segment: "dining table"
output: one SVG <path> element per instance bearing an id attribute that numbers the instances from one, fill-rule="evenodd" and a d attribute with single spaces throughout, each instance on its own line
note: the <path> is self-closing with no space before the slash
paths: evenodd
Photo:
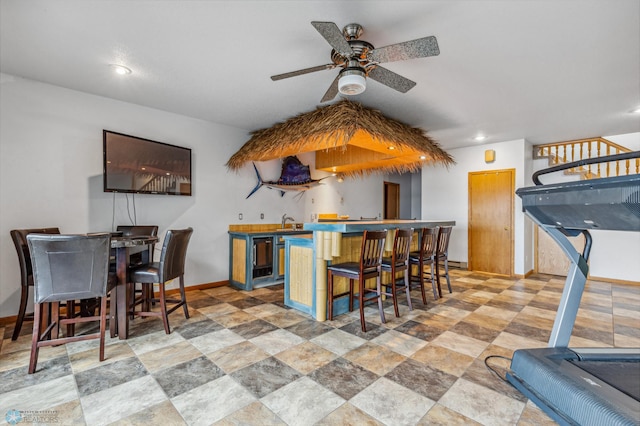
<path id="1" fill-rule="evenodd" d="M 115 310 L 112 302 L 110 313 L 110 333 L 113 338 L 116 334 L 122 340 L 127 339 L 129 335 L 129 319 L 130 293 L 127 289 L 129 280 L 129 271 L 131 262 L 131 256 L 138 253 L 142 254 L 142 262 L 153 262 L 153 245 L 158 242 L 157 236 L 127 236 L 115 235 L 111 237 L 111 248 L 114 255 L 117 279 L 117 285 L 111 292 L 115 291 Z"/>

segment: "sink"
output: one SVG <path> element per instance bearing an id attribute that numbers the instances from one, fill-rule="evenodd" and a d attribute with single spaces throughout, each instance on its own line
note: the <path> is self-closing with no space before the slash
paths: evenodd
<path id="1" fill-rule="evenodd" d="M 305 232 L 309 232 L 311 231 L 306 231 L 302 229 L 284 228 L 278 228 L 280 229 L 275 229 L 274 232 L 281 233 L 286 232 L 286 233 Z"/>

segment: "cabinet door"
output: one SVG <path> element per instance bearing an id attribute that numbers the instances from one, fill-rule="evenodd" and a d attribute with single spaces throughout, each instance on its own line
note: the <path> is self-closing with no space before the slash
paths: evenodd
<path id="1" fill-rule="evenodd" d="M 284 244 L 277 244 L 276 247 L 277 251 L 277 255 L 276 260 L 278 262 L 274 266 L 276 270 L 276 278 L 280 278 L 284 277 L 285 273 L 285 249 Z"/>

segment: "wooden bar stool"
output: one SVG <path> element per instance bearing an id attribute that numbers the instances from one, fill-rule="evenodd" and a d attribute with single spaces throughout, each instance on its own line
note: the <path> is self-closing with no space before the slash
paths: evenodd
<path id="1" fill-rule="evenodd" d="M 435 260 L 437 245 L 437 240 L 439 228 L 434 228 L 423 228 L 421 233 L 420 246 L 420 250 L 416 252 L 411 252 L 409 256 L 410 271 L 410 285 L 417 283 L 421 290 L 423 304 L 427 305 L 425 290 L 425 280 L 431 281 L 434 299 L 439 299 L 438 291 L 436 286 L 435 273 Z M 416 266 L 417 271 L 417 275 L 413 275 L 413 266 Z M 425 266 L 429 266 L 429 273 L 424 270 Z M 427 278 L 427 272 L 430 275 Z"/>
<path id="2" fill-rule="evenodd" d="M 373 231 L 365 230 L 363 234 L 360 258 L 359 262 L 346 262 L 328 266 L 328 319 L 333 320 L 333 303 L 336 298 L 349 296 L 349 311 L 353 311 L 354 287 L 354 281 L 358 279 L 358 296 L 362 332 L 366 332 L 364 313 L 364 303 L 371 300 L 377 300 L 382 323 L 386 322 L 383 311 L 381 281 L 381 264 L 387 230 Z M 334 295 L 333 276 L 341 276 L 349 279 L 349 289 L 339 294 Z M 365 281 L 371 278 L 376 278 L 376 289 L 366 288 Z M 364 297 L 368 293 L 372 293 L 374 295 Z"/>
<path id="3" fill-rule="evenodd" d="M 391 257 L 383 257 L 381 265 L 381 271 L 390 272 L 391 276 L 391 283 L 385 286 L 388 290 L 382 294 L 392 297 L 394 308 L 395 316 L 399 318 L 399 312 L 397 298 L 398 291 L 405 291 L 409 308 L 412 311 L 412 306 L 410 293 L 409 266 L 409 257 L 410 253 L 413 229 L 408 229 L 398 229 L 395 233 L 393 249 Z M 397 284 L 398 279 L 395 275 L 399 272 L 403 272 L 402 285 Z"/>
<path id="4" fill-rule="evenodd" d="M 446 278 L 449 293 L 452 293 L 449 274 L 448 263 L 448 249 L 452 227 L 450 226 L 439 227 L 437 243 L 437 248 L 435 258 L 435 264 L 436 274 L 438 293 L 441 298 L 442 296 L 440 281 L 440 277 L 443 276 Z M 442 262 L 444 266 L 444 274 L 441 274 L 440 269 L 440 262 Z"/>

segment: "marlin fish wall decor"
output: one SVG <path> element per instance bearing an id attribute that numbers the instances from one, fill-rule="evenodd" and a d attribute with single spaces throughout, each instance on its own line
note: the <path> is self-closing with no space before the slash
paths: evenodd
<path id="1" fill-rule="evenodd" d="M 289 156 L 282 160 L 282 166 L 281 175 L 278 181 L 263 181 L 263 180 L 254 162 L 253 165 L 258 179 L 258 183 L 246 198 L 248 198 L 263 186 L 280 191 L 282 197 L 286 191 L 298 191 L 301 195 L 310 188 L 320 185 L 322 180 L 327 177 L 315 180 L 311 178 L 309 165 L 304 166 L 296 156 Z"/>

